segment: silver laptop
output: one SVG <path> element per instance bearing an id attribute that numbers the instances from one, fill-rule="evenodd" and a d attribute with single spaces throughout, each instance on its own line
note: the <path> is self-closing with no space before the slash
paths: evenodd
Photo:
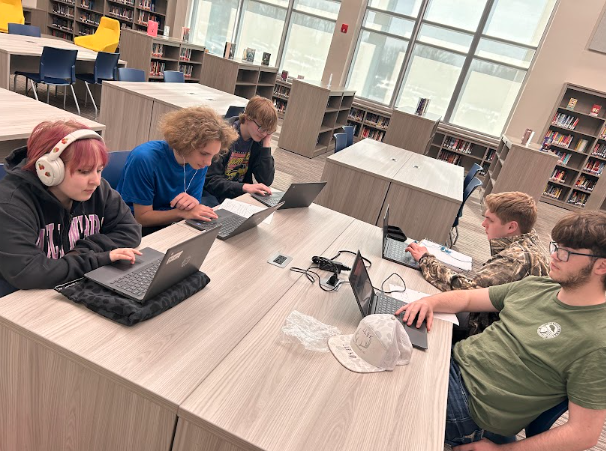
<path id="1" fill-rule="evenodd" d="M 414 242 L 414 239 L 407 238 L 403 233 L 402 236 L 403 240 L 398 240 L 389 236 L 389 205 L 387 205 L 385 212 L 383 223 L 383 234 L 382 257 L 384 259 L 416 269 L 420 270 L 420 265 L 406 249 L 410 243 Z"/>
<path id="2" fill-rule="evenodd" d="M 361 313 L 364 317 L 373 314 L 393 314 L 406 303 L 392 297 L 387 296 L 380 292 L 376 294 L 359 250 L 350 272 L 349 280 Z M 424 349 L 428 349 L 427 336 L 427 331 L 425 321 L 419 329 L 414 325 L 410 327 L 402 322 L 402 314 L 396 318 L 403 324 L 414 347 Z"/>
<path id="3" fill-rule="evenodd" d="M 254 214 L 247 218 L 223 209 L 215 210 L 218 218 L 209 222 L 191 219 L 185 220 L 187 224 L 199 230 L 208 230 L 220 225 L 221 228 L 218 235 L 219 239 L 224 240 L 255 227 L 271 214 L 281 207 L 284 203 L 280 203 L 270 208 L 267 208 Z"/>
<path id="4" fill-rule="evenodd" d="M 284 205 L 279 209 L 300 208 L 309 207 L 322 190 L 327 182 L 312 182 L 310 183 L 295 183 L 291 184 L 287 191 L 283 193 L 278 193 L 267 195 L 251 194 L 251 196 L 268 207 L 274 206 L 280 202 L 284 202 Z"/>
<path id="5" fill-rule="evenodd" d="M 85 274 L 85 277 L 107 288 L 136 301 L 143 302 L 153 297 L 199 270 L 211 247 L 219 231 L 218 227 L 185 241 L 167 250 L 165 254 L 150 248 L 141 249 L 143 256 L 137 256 L 134 264 L 124 261 L 101 267 Z"/>

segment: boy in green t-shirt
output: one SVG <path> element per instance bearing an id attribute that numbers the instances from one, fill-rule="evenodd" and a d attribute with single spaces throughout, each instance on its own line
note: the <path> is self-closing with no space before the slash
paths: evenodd
<path id="1" fill-rule="evenodd" d="M 462 311 L 500 312 L 500 319 L 480 334 L 458 343 L 453 349 L 450 372 L 445 441 L 459 451 L 488 451 L 493 449 L 568 451 L 589 449 L 597 443 L 606 417 L 606 222 L 606 213 L 599 211 L 586 211 L 567 215 L 556 224 L 552 231 L 550 277 L 529 277 L 517 282 L 475 290 L 446 292 L 409 304 L 397 311 L 409 325 L 426 320 L 428 331 L 432 325 L 434 312 L 456 313 Z M 500 446 L 496 444 L 505 435 L 515 435 L 541 413 L 565 400 L 569 399 L 569 421 L 565 424 L 523 441 Z"/>

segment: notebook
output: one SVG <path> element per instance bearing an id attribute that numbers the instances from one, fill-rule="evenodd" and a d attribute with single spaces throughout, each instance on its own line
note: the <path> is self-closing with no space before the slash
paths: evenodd
<path id="1" fill-rule="evenodd" d="M 153 297 L 199 270 L 211 247 L 219 231 L 219 226 L 215 228 L 181 243 L 167 250 L 165 254 L 150 248 L 141 249 L 143 256 L 137 256 L 134 264 L 122 261 L 98 268 L 85 274 L 85 277 L 111 290 L 136 301 L 143 302 Z"/>
<path id="2" fill-rule="evenodd" d="M 298 208 L 309 207 L 322 190 L 327 182 L 313 182 L 311 183 L 292 183 L 286 192 L 280 192 L 267 195 L 251 194 L 251 196 L 268 207 L 272 207 L 280 202 L 284 202 L 284 205 L 280 209 Z"/>
<path id="3" fill-rule="evenodd" d="M 214 210 L 218 218 L 209 222 L 191 219 L 185 220 L 187 224 L 199 230 L 209 230 L 220 224 L 221 228 L 218 235 L 219 239 L 224 240 L 255 227 L 271 214 L 281 207 L 284 203 L 280 203 L 272 207 L 267 208 L 256 213 L 247 218 L 223 209 Z"/>
<path id="4" fill-rule="evenodd" d="M 420 266 L 410 253 L 404 250 L 415 240 L 408 238 L 398 229 L 402 239 L 401 240 L 395 239 L 390 235 L 389 218 L 389 205 L 387 205 L 385 212 L 383 223 L 383 235 L 382 258 L 387 260 L 420 270 Z"/>
<path id="5" fill-rule="evenodd" d="M 396 310 L 405 305 L 405 303 L 380 292 L 376 293 L 374 289 L 360 252 L 358 251 L 357 255 L 350 272 L 349 280 L 357 302 L 361 312 L 364 317 L 372 314 L 394 314 Z M 421 327 L 409 326 L 403 323 L 405 329 L 414 347 L 424 349 L 428 349 L 426 325 L 424 321 Z M 397 317 L 402 323 L 402 315 Z"/>

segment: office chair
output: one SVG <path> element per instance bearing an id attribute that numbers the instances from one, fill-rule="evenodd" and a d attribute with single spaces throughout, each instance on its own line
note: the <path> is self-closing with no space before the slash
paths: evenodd
<path id="1" fill-rule="evenodd" d="M 8 23 L 8 34 L 21 35 L 35 37 L 41 37 L 41 31 L 39 27 L 30 25 L 26 25 L 14 23 Z"/>
<path id="2" fill-rule="evenodd" d="M 145 82 L 145 71 L 139 69 L 127 68 L 118 68 L 118 80 L 120 81 L 141 82 Z"/>
<path id="3" fill-rule="evenodd" d="M 25 22 L 21 0 L 0 0 L 0 32 L 7 33 L 8 31 L 8 23 L 24 24 Z"/>
<path id="4" fill-rule="evenodd" d="M 184 73 L 179 71 L 165 70 L 164 73 L 164 82 L 177 83 L 185 83 L 185 80 Z"/>
<path id="5" fill-rule="evenodd" d="M 346 143 L 346 147 L 348 147 L 352 145 L 354 141 L 354 135 L 356 126 L 352 125 L 347 125 L 342 127 L 342 128 L 346 134 L 347 138 Z"/>
<path id="6" fill-rule="evenodd" d="M 74 44 L 98 52 L 114 53 L 118 47 L 120 36 L 120 21 L 104 16 L 101 19 L 98 27 L 94 34 L 83 36 L 78 36 L 74 38 Z"/>
<path id="7" fill-rule="evenodd" d="M 6 171 L 3 163 L 0 163 L 0 180 L 1 180 L 5 177 L 6 173 Z"/>
<path id="8" fill-rule="evenodd" d="M 449 233 L 449 237 L 451 241 L 451 247 L 455 244 L 458 239 L 458 228 L 459 220 L 462 216 L 464 206 L 466 202 L 476 188 L 482 185 L 482 183 L 479 179 L 474 177 L 467 186 L 464 190 L 463 197 L 463 201 L 461 205 L 451 229 L 451 233 Z M 455 236 L 453 240 L 452 233 L 454 229 Z"/>
<path id="9" fill-rule="evenodd" d="M 336 153 L 346 148 L 347 146 L 347 137 L 346 133 L 336 133 L 335 135 L 334 133 L 335 142 L 335 146 L 334 153 Z"/>
<path id="10" fill-rule="evenodd" d="M 87 93 L 90 97 L 94 107 L 96 119 L 98 113 L 98 109 L 88 84 L 101 84 L 103 80 L 117 80 L 117 67 L 120 54 L 118 53 L 114 53 L 98 52 L 92 74 L 88 73 L 84 74 L 77 74 L 76 78 L 85 82 Z M 85 105 L 88 97 L 85 97 Z"/>
<path id="11" fill-rule="evenodd" d="M 466 175 L 464 179 L 464 183 L 463 186 L 464 190 L 470 182 L 481 169 L 482 171 L 482 166 L 476 163 L 474 163 Z"/>
<path id="12" fill-rule="evenodd" d="M 102 172 L 102 176 L 110 185 L 115 190 L 117 186 L 127 159 L 131 151 L 127 150 L 128 151 L 117 151 L 109 152 L 109 160 L 106 167 L 105 166 Z"/>
<path id="13" fill-rule="evenodd" d="M 24 76 L 31 81 L 36 100 L 39 100 L 36 87 L 40 82 L 47 85 L 47 103 L 49 103 L 49 98 L 50 90 L 48 86 L 70 86 L 78 113 L 80 115 L 80 110 L 73 86 L 76 82 L 75 71 L 75 67 L 78 50 L 70 50 L 44 46 L 40 60 L 39 72 L 35 73 L 16 71 L 14 75 L 14 85 L 16 90 L 16 79 L 18 75 Z M 64 89 L 64 110 L 66 99 L 66 89 Z"/>
<path id="14" fill-rule="evenodd" d="M 245 108 L 246 107 L 236 106 L 229 106 L 229 107 L 225 115 L 224 114 L 224 119 L 228 119 L 239 115 L 244 112 Z"/>

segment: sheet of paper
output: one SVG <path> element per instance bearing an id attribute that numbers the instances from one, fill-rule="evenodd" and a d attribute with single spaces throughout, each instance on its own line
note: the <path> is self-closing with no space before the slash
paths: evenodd
<path id="1" fill-rule="evenodd" d="M 400 290 L 404 287 L 398 285 L 390 284 L 389 289 L 392 293 L 388 294 L 391 296 L 401 301 L 408 303 L 414 302 L 429 295 L 422 292 L 416 291 L 408 288 L 403 292 L 399 292 L 396 290 Z M 457 316 L 455 314 L 443 313 L 434 313 L 434 317 L 442 320 L 450 322 L 457 325 L 459 324 Z"/>
<path id="2" fill-rule="evenodd" d="M 223 203 L 218 206 L 217 209 L 224 209 L 231 212 L 247 218 L 256 213 L 260 211 L 265 209 L 265 207 L 262 207 L 245 203 L 231 199 L 225 199 Z M 273 218 L 273 213 L 262 222 L 270 225 Z"/>
<path id="3" fill-rule="evenodd" d="M 463 254 L 428 240 L 422 240 L 420 244 L 426 247 L 430 253 L 443 263 L 468 271 L 472 270 L 472 257 Z"/>

